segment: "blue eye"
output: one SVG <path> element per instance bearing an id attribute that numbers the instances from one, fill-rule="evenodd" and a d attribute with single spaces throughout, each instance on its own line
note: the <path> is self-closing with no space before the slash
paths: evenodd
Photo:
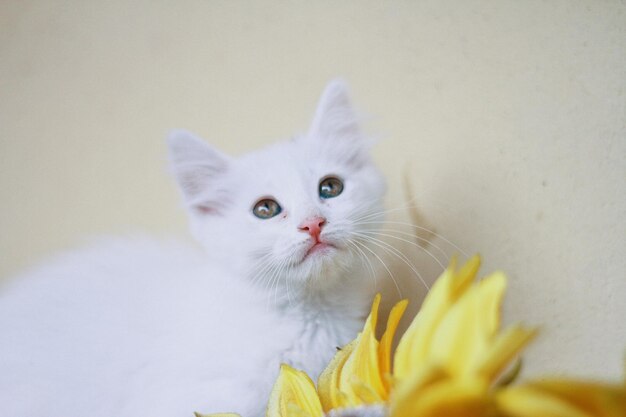
<path id="1" fill-rule="evenodd" d="M 252 211 L 255 216 L 261 219 L 268 219 L 273 217 L 281 213 L 282 209 L 280 205 L 276 201 L 272 199 L 263 199 L 256 203 Z"/>
<path id="2" fill-rule="evenodd" d="M 343 189 L 343 184 L 341 180 L 335 177 L 327 177 L 320 182 L 319 187 L 319 195 L 321 199 L 327 199 L 336 197 L 342 193 Z"/>

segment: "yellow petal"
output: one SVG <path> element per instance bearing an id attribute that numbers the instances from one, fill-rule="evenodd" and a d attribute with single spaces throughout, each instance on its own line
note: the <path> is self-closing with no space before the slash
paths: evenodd
<path id="1" fill-rule="evenodd" d="M 375 335 L 378 313 L 378 309 L 380 302 L 380 294 L 377 294 L 374 300 L 371 312 L 364 326 L 363 332 L 358 335 L 354 349 L 347 359 L 339 376 L 339 383 L 340 391 L 346 394 L 350 405 L 355 405 L 364 404 L 358 393 L 354 392 L 353 387 L 354 380 L 366 385 L 380 398 L 385 398 L 387 394 L 380 372 L 378 362 L 378 342 Z"/>
<path id="2" fill-rule="evenodd" d="M 371 404 L 380 403 L 384 401 L 370 386 L 355 378 L 353 378 L 351 382 L 351 392 L 354 393 L 359 400 L 359 404 Z"/>
<path id="3" fill-rule="evenodd" d="M 396 415 L 401 416 L 410 415 L 416 399 L 420 398 L 422 391 L 433 384 L 449 378 L 448 374 L 443 368 L 433 365 L 426 365 L 426 366 L 416 369 L 404 379 L 394 387 L 390 400 L 390 407 L 391 415 Z"/>
<path id="4" fill-rule="evenodd" d="M 537 334 L 536 329 L 531 329 L 525 328 L 519 325 L 515 325 L 508 328 L 501 334 L 497 336 L 495 340 L 477 359 L 473 371 L 487 378 L 488 380 L 493 381 L 504 369 Z"/>
<path id="5" fill-rule="evenodd" d="M 482 379 L 446 379 L 428 385 L 422 389 L 420 393 L 411 397 L 410 401 L 405 401 L 401 404 L 392 404 L 391 417 L 441 417 L 445 416 L 464 417 L 472 417 L 484 415 L 489 407 L 488 382 Z"/>
<path id="6" fill-rule="evenodd" d="M 310 417 L 310 415 L 301 408 L 293 403 L 290 403 L 286 404 L 286 415 L 290 417 Z"/>
<path id="7" fill-rule="evenodd" d="M 450 265 L 437 280 L 423 302 L 421 309 L 401 339 L 395 353 L 393 371 L 396 378 L 401 379 L 408 375 L 412 370 L 421 366 L 427 361 L 431 350 L 432 338 L 440 322 L 450 308 L 467 290 L 474 280 L 480 264 L 480 256 L 473 256 L 457 273 L 455 259 L 451 261 Z"/>
<path id="8" fill-rule="evenodd" d="M 481 296 L 481 317 L 486 321 L 486 330 L 490 337 L 495 335 L 500 328 L 501 316 L 501 308 L 503 299 L 507 284 L 507 276 L 502 272 L 498 271 L 491 274 L 481 280 L 478 284 L 480 288 Z"/>
<path id="9" fill-rule="evenodd" d="M 279 376 L 278 376 L 271 393 L 269 403 L 266 412 L 266 417 L 289 417 L 295 414 L 305 415 L 311 417 L 323 417 L 322 407 L 313 383 L 306 373 L 297 370 L 285 364 L 281 365 Z"/>
<path id="10" fill-rule="evenodd" d="M 598 417 L 622 417 L 626 416 L 626 387 L 622 385 L 614 385 L 562 379 L 551 379 L 528 383 L 527 386 L 566 401 L 578 409 Z"/>
<path id="11" fill-rule="evenodd" d="M 506 279 L 502 273 L 495 273 L 470 288 L 451 308 L 439 324 L 432 337 L 432 360 L 445 366 L 453 376 L 467 376 L 477 365 L 479 358 L 485 354 L 495 334 L 500 318 L 500 306 L 506 284 Z"/>
<path id="12" fill-rule="evenodd" d="M 451 282 L 451 289 L 450 287 L 451 295 L 451 302 L 453 302 L 462 296 L 469 287 L 474 281 L 481 264 L 481 259 L 479 255 L 475 255 L 467 261 L 459 270 L 454 278 Z"/>
<path id="13" fill-rule="evenodd" d="M 452 276 L 453 272 L 450 266 L 435 283 L 422 305 L 421 309 L 401 338 L 394 355 L 393 366 L 393 373 L 395 378 L 401 379 L 407 376 L 412 369 L 421 367 L 426 360 L 429 350 L 430 340 L 435 328 L 449 307 L 447 292 L 449 286 L 447 282 Z"/>
<path id="14" fill-rule="evenodd" d="M 318 380 L 318 392 L 324 411 L 328 411 L 334 408 L 339 408 L 347 406 L 346 402 L 345 395 L 340 392 L 339 381 L 340 383 L 340 376 L 343 370 L 345 363 L 356 345 L 356 339 L 339 350 L 324 371 L 323 371 Z"/>
<path id="15" fill-rule="evenodd" d="M 588 413 L 563 400 L 549 393 L 526 386 L 516 386 L 518 387 L 507 388 L 499 391 L 496 396 L 496 408 L 507 416 L 514 417 L 594 417 L 597 415 Z"/>
<path id="16" fill-rule="evenodd" d="M 393 307 L 389 315 L 386 329 L 381 339 L 379 346 L 379 365 L 380 373 L 383 377 L 383 381 L 386 391 L 388 392 L 390 388 L 390 380 L 388 376 L 391 372 L 391 352 L 394 336 L 400 321 L 405 311 L 408 304 L 408 300 L 402 300 Z"/>

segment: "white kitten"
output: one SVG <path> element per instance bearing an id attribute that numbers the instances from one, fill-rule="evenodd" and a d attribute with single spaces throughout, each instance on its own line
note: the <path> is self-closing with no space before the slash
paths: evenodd
<path id="1" fill-rule="evenodd" d="M 369 306 L 373 288 L 360 258 L 371 250 L 355 239 L 368 225 L 358 220 L 380 212 L 385 183 L 371 162 L 344 86 L 334 81 L 324 92 L 308 134 L 238 158 L 224 156 L 187 132 L 174 132 L 169 140 L 172 167 L 188 209 L 193 233 L 207 251 L 203 254 L 177 243 L 160 243 L 145 239 L 111 241 L 93 248 L 69 254 L 14 281 L 0 292 L 0 416 L 95 417 L 133 417 L 144 416 L 191 417 L 194 412 L 233 411 L 247 417 L 261 416 L 281 362 L 289 363 L 316 378 L 339 346 L 356 337 Z"/>

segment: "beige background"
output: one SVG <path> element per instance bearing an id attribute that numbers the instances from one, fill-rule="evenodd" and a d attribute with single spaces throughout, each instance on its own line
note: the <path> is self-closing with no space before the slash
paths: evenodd
<path id="1" fill-rule="evenodd" d="M 6 277 L 58 250 L 78 245 L 90 236 L 133 231 L 182 235 L 186 228 L 175 190 L 166 174 L 164 136 L 172 126 L 194 130 L 227 152 L 238 154 L 305 129 L 324 83 L 338 75 L 350 82 L 356 104 L 370 117 L 367 130 L 382 139 L 375 149 L 376 158 L 390 179 L 389 209 L 404 205 L 401 174 L 408 169 L 424 223 L 469 252 L 480 251 L 486 259 L 484 271 L 500 268 L 511 274 L 506 320 L 542 324 L 542 336 L 526 355 L 528 373 L 548 371 L 616 378 L 621 375 L 626 339 L 626 113 L 626 7 L 623 2 L 585 1 L 392 1 L 241 2 L 229 1 L 1 1 L 0 5 L 0 277 Z M 430 281 L 437 274 L 436 264 L 424 255 L 411 254 Z M 457 250 L 438 238 L 432 242 L 449 254 Z M 404 294 L 418 299 L 421 293 L 405 282 Z"/>

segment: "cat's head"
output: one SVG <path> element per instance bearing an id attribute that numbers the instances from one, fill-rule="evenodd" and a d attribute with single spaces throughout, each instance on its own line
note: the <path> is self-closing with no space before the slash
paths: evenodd
<path id="1" fill-rule="evenodd" d="M 370 159 L 367 142 L 363 136 L 343 82 L 330 82 L 323 93 L 310 128 L 305 135 L 235 158 L 222 154 L 188 132 L 175 130 L 169 138 L 170 162 L 190 216 L 193 234 L 211 254 L 244 271 L 253 279 L 266 286 L 289 285 L 293 290 L 306 283 L 331 284 L 353 269 L 371 249 L 365 246 L 365 234 L 380 216 L 385 186 L 383 178 Z"/>

